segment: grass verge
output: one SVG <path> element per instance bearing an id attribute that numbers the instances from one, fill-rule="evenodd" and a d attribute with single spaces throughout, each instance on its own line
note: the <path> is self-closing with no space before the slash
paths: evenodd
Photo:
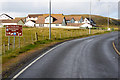
<path id="1" fill-rule="evenodd" d="M 3 60 L 2 64 L 4 65 L 2 65 L 3 69 L 3 77 L 5 77 L 5 78 L 9 76 L 12 72 L 10 71 L 14 71 L 20 68 L 21 67 L 30 60 L 37 56 L 37 55 L 41 54 L 45 51 L 56 45 L 58 43 L 65 42 L 63 41 L 75 39 L 79 38 L 86 37 L 94 35 L 104 34 L 109 32 L 110 31 L 106 31 L 104 32 L 98 32 L 94 34 L 88 35 L 90 34 L 84 35 L 82 35 L 73 37 L 57 38 L 53 40 L 47 40 L 49 39 L 43 40 L 42 40 L 35 42 L 32 44 L 30 44 L 19 49 L 17 49 L 9 53 L 9 52 L 10 51 L 6 52 L 6 54 L 2 56 Z M 36 51 L 41 51 L 37 53 Z M 46 48 L 47 46 L 47 49 Z"/>

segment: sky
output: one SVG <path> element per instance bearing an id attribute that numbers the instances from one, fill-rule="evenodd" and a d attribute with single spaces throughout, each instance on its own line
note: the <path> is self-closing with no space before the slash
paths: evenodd
<path id="1" fill-rule="evenodd" d="M 9 15 L 14 18 L 15 17 L 25 17 L 29 14 L 48 14 L 49 12 L 49 0 L 0 0 L 0 14 L 5 13 Z M 89 14 L 90 12 L 90 0 L 51 0 L 52 2 L 52 13 L 55 14 L 63 14 L 67 15 L 70 14 Z M 107 17 L 116 18 L 117 20 L 118 16 L 118 1 L 120 0 L 91 0 L 91 13 L 95 15 L 99 15 Z"/>

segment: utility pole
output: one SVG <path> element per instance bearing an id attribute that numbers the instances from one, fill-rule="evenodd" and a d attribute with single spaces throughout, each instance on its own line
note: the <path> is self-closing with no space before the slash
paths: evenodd
<path id="1" fill-rule="evenodd" d="M 108 2 L 108 31 L 109 29 L 109 7 L 110 7 Z"/>
<path id="2" fill-rule="evenodd" d="M 89 18 L 90 24 L 91 26 L 91 0 L 90 1 L 90 13 Z M 91 34 L 91 30 L 89 26 L 89 34 Z"/>
<path id="3" fill-rule="evenodd" d="M 51 41 L 51 0 L 49 2 L 49 38 Z"/>

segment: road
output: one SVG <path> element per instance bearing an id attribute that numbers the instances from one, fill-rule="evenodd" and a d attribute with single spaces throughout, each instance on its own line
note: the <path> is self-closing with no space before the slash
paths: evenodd
<path id="1" fill-rule="evenodd" d="M 88 37 L 86 38 L 77 39 L 66 42 L 59 46 L 55 48 L 48 52 L 47 53 L 47 54 L 39 59 L 30 66 L 28 67 L 24 70 L 18 75 L 17 73 L 17 78 L 116 78 L 120 77 L 118 74 L 119 70 L 119 66 L 118 64 L 119 60 L 119 56 L 118 55 L 113 48 L 112 43 L 116 38 L 117 38 L 118 34 L 117 32 L 112 32 L 112 33 L 100 35 Z"/>

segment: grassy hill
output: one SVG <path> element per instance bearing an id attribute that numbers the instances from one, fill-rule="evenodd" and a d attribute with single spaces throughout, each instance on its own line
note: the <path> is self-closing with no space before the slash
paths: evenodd
<path id="1" fill-rule="evenodd" d="M 106 27 L 108 23 L 108 17 L 105 17 L 97 15 L 91 15 L 92 20 L 93 19 L 97 26 L 102 27 Z M 110 27 L 118 27 L 118 24 L 120 27 L 120 20 L 115 19 L 111 18 L 110 19 Z M 89 18 L 89 15 L 87 14 L 80 14 L 79 16 L 82 16 L 84 18 Z M 73 16 L 77 16 L 79 15 L 70 15 Z"/>

